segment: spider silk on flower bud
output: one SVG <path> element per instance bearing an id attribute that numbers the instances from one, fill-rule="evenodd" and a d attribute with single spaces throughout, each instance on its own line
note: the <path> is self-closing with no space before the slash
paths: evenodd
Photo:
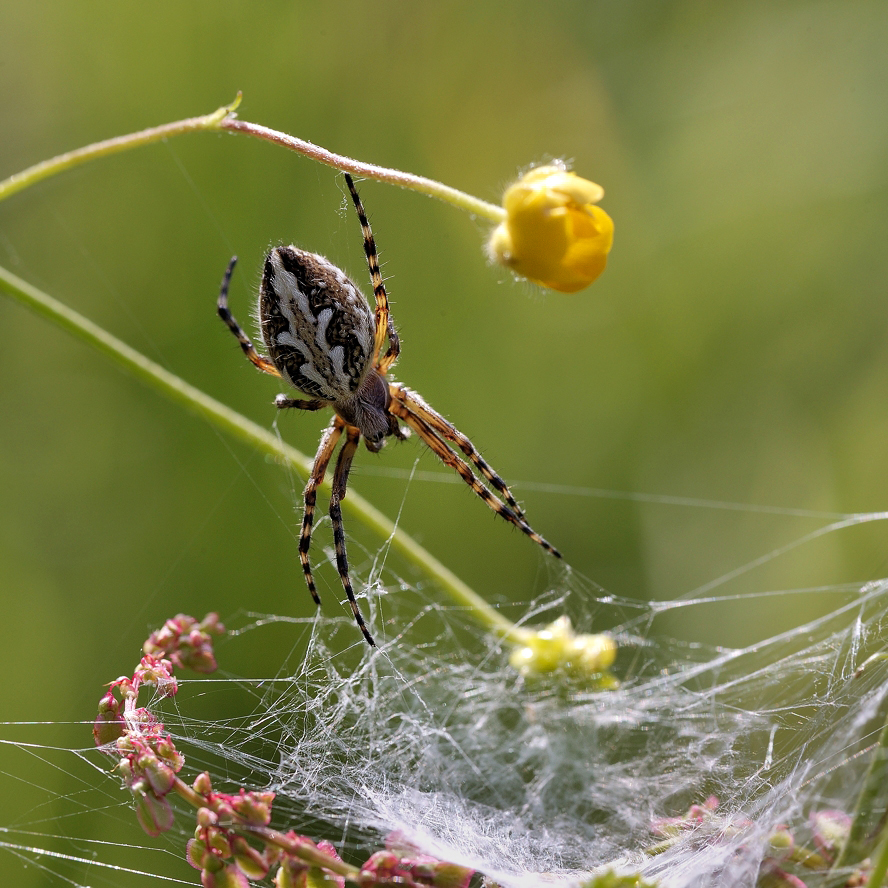
<path id="1" fill-rule="evenodd" d="M 612 689 L 618 686 L 617 680 L 610 674 L 609 669 L 616 657 L 617 645 L 610 636 L 603 634 L 575 633 L 568 617 L 563 615 L 549 625 L 529 634 L 522 645 L 514 649 L 510 657 L 510 664 L 526 678 L 538 677 L 556 672 L 562 672 L 578 678 L 591 680 L 597 689 Z"/>
<path id="2" fill-rule="evenodd" d="M 597 204 L 605 196 L 602 187 L 578 176 L 559 164 L 533 168 L 506 190 L 502 201 L 507 216 L 493 232 L 488 243 L 488 252 L 491 259 L 536 283 L 563 292 L 575 292 L 589 285 L 604 271 L 613 240 L 613 221 Z"/>

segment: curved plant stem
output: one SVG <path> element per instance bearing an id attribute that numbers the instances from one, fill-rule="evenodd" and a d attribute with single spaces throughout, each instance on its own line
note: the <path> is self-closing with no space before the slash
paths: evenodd
<path id="1" fill-rule="evenodd" d="M 447 202 L 470 213 L 498 223 L 505 219 L 506 213 L 504 209 L 431 179 L 397 170 L 366 163 L 331 152 L 312 143 L 260 125 L 238 120 L 233 114 L 218 123 L 218 129 L 230 132 L 245 134 L 277 144 L 332 167 L 362 177 L 374 179 L 407 188 Z"/>
<path id="2" fill-rule="evenodd" d="M 217 427 L 290 466 L 305 475 L 310 472 L 311 460 L 306 455 L 279 440 L 265 429 L 166 370 L 88 319 L 4 269 L 0 267 L 0 288 L 33 311 L 81 339 L 169 398 L 208 420 Z M 511 643 L 518 644 L 526 641 L 532 633 L 511 623 L 432 555 L 392 523 L 389 519 L 350 487 L 348 497 L 343 500 L 343 507 L 387 540 L 409 560 L 435 579 L 455 601 L 468 607 L 476 619 Z"/>
<path id="3" fill-rule="evenodd" d="M 883 837 L 880 845 L 876 853 L 872 868 L 867 883 L 867 888 L 881 888 L 885 883 L 885 879 L 888 874 L 888 833 L 883 829 Z"/>
<path id="4" fill-rule="evenodd" d="M 858 865 L 873 854 L 879 843 L 878 866 L 888 867 L 888 816 L 885 811 L 888 800 L 888 721 L 881 731 L 878 743 L 873 751 L 866 777 L 855 806 L 850 832 L 833 867 L 839 879 L 844 868 Z M 870 879 L 868 885 L 882 885 L 881 880 L 877 882 Z"/>
<path id="5" fill-rule="evenodd" d="M 35 165 L 0 182 L 0 200 L 53 175 L 57 174 L 87 161 L 117 153 L 184 133 L 217 129 L 222 122 L 233 114 L 241 99 L 239 93 L 234 102 L 218 109 L 212 113 L 142 130 L 138 132 L 101 141 L 60 155 Z"/>
<path id="6" fill-rule="evenodd" d="M 241 101 L 240 92 L 233 102 L 209 114 L 149 128 L 138 132 L 105 140 L 62 154 L 31 167 L 0 182 L 0 200 L 40 181 L 84 162 L 186 133 L 201 131 L 221 131 L 247 135 L 282 146 L 334 168 L 403 187 L 443 200 L 474 215 L 499 223 L 506 217 L 504 209 L 431 179 L 397 170 L 361 162 L 343 155 L 336 154 L 312 143 L 261 125 L 239 120 L 235 112 Z"/>

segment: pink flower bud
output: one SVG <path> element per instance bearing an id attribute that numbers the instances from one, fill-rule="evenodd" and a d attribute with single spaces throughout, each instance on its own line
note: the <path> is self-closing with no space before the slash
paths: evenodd
<path id="1" fill-rule="evenodd" d="M 199 623 L 192 617 L 182 614 L 166 622 L 163 628 L 152 634 L 142 647 L 148 657 L 168 657 L 173 664 L 180 667 L 185 666 L 199 672 L 206 673 L 214 671 L 217 667 L 212 648 L 211 636 L 220 634 L 225 631 L 216 613 L 210 613 Z"/>
<path id="2" fill-rule="evenodd" d="M 206 865 L 207 858 L 209 854 L 206 844 L 198 838 L 194 838 L 189 840 L 186 846 L 186 861 L 194 868 L 198 870 L 203 870 Z"/>
<path id="3" fill-rule="evenodd" d="M 361 874 L 367 876 L 371 883 L 376 885 L 401 884 L 405 886 L 429 886 L 429 888 L 467 888 L 474 873 L 472 869 L 440 861 L 427 855 L 420 854 L 410 857 L 402 857 L 392 850 L 375 852 L 361 868 Z"/>
<path id="4" fill-rule="evenodd" d="M 215 813 L 210 808 L 202 807 L 197 811 L 196 820 L 199 828 L 204 829 L 217 826 L 218 822 L 218 819 Z"/>
<path id="5" fill-rule="evenodd" d="M 775 857 L 781 860 L 785 860 L 791 856 L 795 848 L 795 841 L 793 835 L 785 825 L 780 825 L 773 830 L 769 836 L 768 840 Z"/>
<path id="6" fill-rule="evenodd" d="M 136 815 L 140 824 L 145 832 L 151 836 L 157 836 L 171 828 L 174 823 L 174 815 L 171 807 L 165 797 L 158 797 L 150 793 L 134 793 Z"/>
<path id="7" fill-rule="evenodd" d="M 242 788 L 239 796 L 231 798 L 231 806 L 238 815 L 251 825 L 269 825 L 271 818 L 271 810 L 273 801 L 276 793 L 269 791 L 261 792 L 257 791 L 247 792 Z"/>
<path id="8" fill-rule="evenodd" d="M 93 726 L 93 737 L 96 746 L 100 747 L 116 742 L 123 734 L 125 726 L 120 716 L 120 704 L 110 689 L 100 700 L 97 716 Z"/>
<path id="9" fill-rule="evenodd" d="M 205 870 L 201 873 L 201 883 L 204 888 L 250 888 L 248 880 L 235 864 L 230 864 L 217 871 L 213 872 Z"/>
<path id="10" fill-rule="evenodd" d="M 208 795 L 212 790 L 211 779 L 208 772 L 203 772 L 195 778 L 193 785 L 194 790 L 204 796 Z"/>
<path id="11" fill-rule="evenodd" d="M 143 773 L 153 793 L 158 796 L 165 796 L 172 788 L 175 781 L 175 774 L 172 768 L 155 758 L 152 760 L 146 761 L 143 766 Z"/>
<path id="12" fill-rule="evenodd" d="M 232 853 L 231 842 L 227 833 L 221 829 L 211 828 L 206 831 L 205 836 L 205 840 L 210 850 L 216 857 L 224 859 L 231 857 Z"/>
<path id="13" fill-rule="evenodd" d="M 831 860 L 846 841 L 850 833 L 852 819 L 847 813 L 837 810 L 823 810 L 811 814 L 810 819 L 815 845 L 824 857 Z"/>

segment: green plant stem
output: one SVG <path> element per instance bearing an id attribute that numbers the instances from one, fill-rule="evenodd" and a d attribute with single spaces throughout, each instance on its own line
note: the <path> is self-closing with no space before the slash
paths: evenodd
<path id="1" fill-rule="evenodd" d="M 62 154 L 31 167 L 0 182 L 0 200 L 44 179 L 88 161 L 186 133 L 201 131 L 220 131 L 247 135 L 282 146 L 334 168 L 403 187 L 443 200 L 474 215 L 499 223 L 506 217 L 504 209 L 431 179 L 397 170 L 361 162 L 343 155 L 336 154 L 312 143 L 260 125 L 237 119 L 235 111 L 241 100 L 240 92 L 234 101 L 209 114 L 145 129 L 138 132 L 105 140 Z"/>
<path id="2" fill-rule="evenodd" d="M 166 139 L 184 133 L 217 129 L 222 121 L 232 116 L 240 101 L 240 93 L 232 104 L 221 107 L 212 113 L 142 130 L 138 132 L 101 141 L 57 156 L 37 164 L 0 182 L 0 201 L 35 183 L 85 162 Z"/>
<path id="3" fill-rule="evenodd" d="M 874 862 L 867 883 L 867 888 L 882 888 L 885 882 L 886 875 L 888 875 L 888 831 L 884 830 L 881 843 L 876 853 Z"/>
<path id="4" fill-rule="evenodd" d="M 0 267 L 0 288 L 33 311 L 84 341 L 169 398 L 208 420 L 217 427 L 290 466 L 305 475 L 310 472 L 311 460 L 295 448 L 281 442 L 271 433 L 179 378 L 75 311 Z M 374 530 L 410 561 L 436 580 L 452 599 L 468 608 L 474 617 L 512 644 L 524 643 L 533 634 L 509 621 L 451 571 L 351 488 L 342 506 Z"/>
<path id="5" fill-rule="evenodd" d="M 888 722 L 886 722 L 872 755 L 866 777 L 853 812 L 850 832 L 831 870 L 838 873 L 844 868 L 858 865 L 873 853 L 877 843 L 881 843 L 880 858 L 884 858 L 888 852 L 888 818 L 886 814 L 886 801 L 888 797 Z M 870 881 L 870 885 L 882 885 L 881 881 L 877 882 Z"/>

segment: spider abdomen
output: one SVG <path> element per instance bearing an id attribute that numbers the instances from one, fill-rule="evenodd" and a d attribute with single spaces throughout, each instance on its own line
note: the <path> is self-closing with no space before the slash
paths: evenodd
<path id="1" fill-rule="evenodd" d="M 347 399 L 360 388 L 371 365 L 375 330 L 374 316 L 362 293 L 343 272 L 323 257 L 291 246 L 277 246 L 266 256 L 259 300 L 259 317 L 262 335 L 272 361 L 283 377 L 296 388 L 313 397 L 336 402 Z"/>

